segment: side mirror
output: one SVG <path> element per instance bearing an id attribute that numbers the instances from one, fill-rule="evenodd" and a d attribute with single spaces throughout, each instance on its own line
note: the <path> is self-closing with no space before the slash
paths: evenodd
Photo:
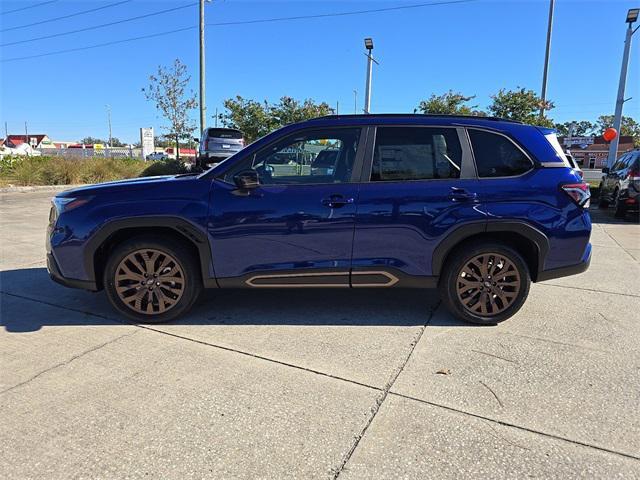
<path id="1" fill-rule="evenodd" d="M 259 180 L 258 173 L 253 170 L 245 170 L 240 172 L 233 177 L 236 185 L 239 189 L 253 189 L 259 187 Z"/>
<path id="2" fill-rule="evenodd" d="M 602 169 L 602 173 L 607 174 L 610 172 L 610 171 L 609 167 L 603 167 Z"/>
<path id="3" fill-rule="evenodd" d="M 196 137 L 193 137 L 194 142 L 199 143 L 200 141 L 200 139 Z"/>

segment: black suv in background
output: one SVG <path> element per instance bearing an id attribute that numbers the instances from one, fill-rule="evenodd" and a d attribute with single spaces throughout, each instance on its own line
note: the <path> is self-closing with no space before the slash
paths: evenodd
<path id="1" fill-rule="evenodd" d="M 207 128 L 199 141 L 199 146 L 197 160 L 197 165 L 203 169 L 207 169 L 214 164 L 219 163 L 227 158 L 243 149 L 245 145 L 243 134 L 240 130 L 229 128 Z"/>
<path id="2" fill-rule="evenodd" d="M 606 167 L 602 169 L 603 177 L 600 186 L 599 207 L 605 208 L 612 204 L 615 209 L 615 217 L 622 218 L 628 213 L 638 213 L 640 200 L 640 150 L 636 149 L 623 155 L 617 159 L 611 168 Z"/>

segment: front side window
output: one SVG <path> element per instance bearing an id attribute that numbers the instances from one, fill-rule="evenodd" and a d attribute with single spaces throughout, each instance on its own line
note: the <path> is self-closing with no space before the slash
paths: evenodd
<path id="1" fill-rule="evenodd" d="M 342 183 L 350 181 L 355 159 L 360 133 L 360 128 L 340 128 L 334 129 L 306 131 L 288 137 L 244 160 L 225 175 L 225 180 L 232 182 L 235 174 L 243 170 L 252 169 L 258 173 L 260 183 L 264 185 L 287 184 L 305 184 Z"/>
<path id="2" fill-rule="evenodd" d="M 507 177 L 520 175 L 528 171 L 532 168 L 532 163 L 528 157 L 510 140 L 504 136 L 480 130 L 469 129 L 469 134 L 471 141 L 474 156 L 479 177 Z"/>
<path id="3" fill-rule="evenodd" d="M 456 129 L 452 128 L 406 127 L 379 127 L 377 130 L 371 178 L 372 181 L 388 181 L 421 180 L 459 178 L 461 165 L 462 152 Z"/>

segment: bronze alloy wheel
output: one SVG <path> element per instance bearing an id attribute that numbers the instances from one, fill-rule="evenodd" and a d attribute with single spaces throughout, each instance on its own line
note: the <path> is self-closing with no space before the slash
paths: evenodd
<path id="1" fill-rule="evenodd" d="M 124 257 L 118 265 L 115 271 L 115 289 L 120 300 L 132 310 L 140 314 L 153 315 L 163 313 L 174 307 L 179 301 L 185 290 L 185 277 L 182 267 L 171 255 L 156 249 L 141 249 L 133 252 Z"/>
<path id="2" fill-rule="evenodd" d="M 465 263 L 457 276 L 456 283 L 456 289 L 459 300 L 465 308 L 473 314 L 485 317 L 491 317 L 499 314 L 507 309 L 516 300 L 521 288 L 521 279 L 518 270 L 512 261 L 504 255 L 496 253 L 482 253 L 471 258 Z"/>

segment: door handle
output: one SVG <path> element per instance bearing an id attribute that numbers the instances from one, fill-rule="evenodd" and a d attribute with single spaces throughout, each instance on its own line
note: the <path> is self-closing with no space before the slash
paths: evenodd
<path id="1" fill-rule="evenodd" d="M 355 200 L 351 197 L 344 197 L 343 195 L 336 194 L 323 198 L 321 201 L 322 204 L 331 208 L 339 208 L 344 206 L 348 204 L 352 204 Z"/>
<path id="2" fill-rule="evenodd" d="M 452 187 L 449 195 L 449 199 L 455 202 L 477 201 L 478 194 L 470 192 L 463 188 Z"/>

